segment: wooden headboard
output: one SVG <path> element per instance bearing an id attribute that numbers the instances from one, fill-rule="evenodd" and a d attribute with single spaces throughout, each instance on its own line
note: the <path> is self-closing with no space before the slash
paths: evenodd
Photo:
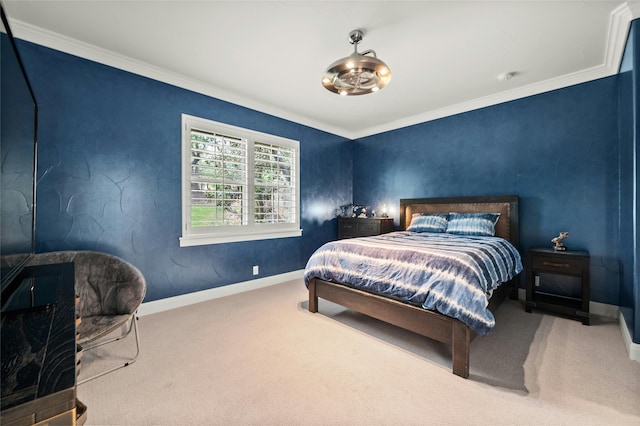
<path id="1" fill-rule="evenodd" d="M 507 195 L 505 196 L 484 196 L 462 197 L 400 199 L 400 229 L 404 230 L 409 226 L 413 213 L 446 213 L 455 212 L 466 213 L 470 212 L 487 213 L 501 213 L 495 228 L 496 236 L 507 239 L 517 248 L 519 243 L 518 204 L 519 200 L 517 195 Z"/>

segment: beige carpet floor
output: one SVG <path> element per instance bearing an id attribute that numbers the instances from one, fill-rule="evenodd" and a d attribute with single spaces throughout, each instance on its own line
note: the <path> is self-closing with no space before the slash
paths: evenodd
<path id="1" fill-rule="evenodd" d="M 505 301 L 496 314 L 497 328 L 492 335 L 476 338 L 472 344 L 470 378 L 466 380 L 452 375 L 448 347 L 321 300 L 319 314 L 308 313 L 305 286 L 298 280 L 139 318 L 142 352 L 136 363 L 79 386 L 78 397 L 88 408 L 87 425 L 479 425 L 640 425 L 640 363 L 629 360 L 616 319 L 593 317 L 591 325 L 535 312 L 525 313 L 520 301 Z M 132 340 L 124 340 L 83 356 L 81 376 L 106 366 L 133 350 Z"/>

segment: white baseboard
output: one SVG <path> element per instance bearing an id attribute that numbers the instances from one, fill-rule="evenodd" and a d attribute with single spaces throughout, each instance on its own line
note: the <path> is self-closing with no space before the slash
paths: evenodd
<path id="1" fill-rule="evenodd" d="M 640 344 L 634 343 L 632 339 L 622 312 L 619 312 L 619 321 L 620 327 L 625 345 L 630 358 L 632 360 L 640 362 Z"/>
<path id="2" fill-rule="evenodd" d="M 143 316 L 161 312 L 205 301 L 253 290 L 303 278 L 304 270 L 299 270 L 286 273 L 206 290 L 143 303 L 138 310 L 138 315 Z M 618 306 L 591 301 L 590 306 L 590 313 L 611 318 L 618 318 L 625 345 L 631 359 L 640 362 L 640 344 L 633 343 L 622 314 Z M 525 289 L 519 289 L 518 295 L 520 300 L 525 300 L 526 294 Z"/>
<path id="3" fill-rule="evenodd" d="M 620 328 L 622 333 L 625 346 L 631 360 L 640 361 L 640 344 L 635 343 L 633 342 L 622 313 L 618 307 L 619 306 L 590 301 L 589 306 L 589 313 L 610 318 L 618 319 Z M 518 291 L 518 296 L 520 300 L 526 300 L 526 290 L 521 288 Z"/>
<path id="4" fill-rule="evenodd" d="M 589 306 L 589 313 L 609 318 L 618 318 L 620 310 L 617 305 L 613 305 L 590 301 Z"/>
<path id="5" fill-rule="evenodd" d="M 138 310 L 138 315 L 143 316 L 161 312 L 209 300 L 236 294 L 248 291 L 279 284 L 284 282 L 303 278 L 304 270 L 300 270 L 257 279 L 201 291 L 191 293 L 143 303 Z"/>

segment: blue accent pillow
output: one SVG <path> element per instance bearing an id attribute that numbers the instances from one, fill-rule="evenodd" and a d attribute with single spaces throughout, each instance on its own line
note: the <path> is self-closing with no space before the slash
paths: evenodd
<path id="1" fill-rule="evenodd" d="M 407 231 L 416 232 L 430 232 L 443 233 L 447 230 L 448 214 L 421 214 L 417 213 L 412 216 L 412 219 Z"/>
<path id="2" fill-rule="evenodd" d="M 499 213 L 455 213 L 453 212 L 449 214 L 449 220 L 446 232 L 451 234 L 475 236 L 495 236 L 495 227 L 500 215 Z"/>

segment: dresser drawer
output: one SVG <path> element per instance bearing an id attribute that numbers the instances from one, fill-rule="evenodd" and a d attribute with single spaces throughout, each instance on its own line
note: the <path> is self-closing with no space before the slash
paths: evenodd
<path id="1" fill-rule="evenodd" d="M 371 236 L 377 235 L 393 231 L 393 219 L 389 218 L 339 218 L 338 225 L 338 239 L 349 238 Z"/>
<path id="2" fill-rule="evenodd" d="M 350 221 L 349 222 L 342 220 L 339 221 L 338 236 L 340 239 L 345 238 L 350 238 L 358 236 L 357 231 L 358 226 L 356 222 Z"/>
<path id="3" fill-rule="evenodd" d="M 380 233 L 380 221 L 371 221 L 365 220 L 362 222 L 357 222 L 357 233 L 362 236 L 371 235 L 375 235 Z"/>

